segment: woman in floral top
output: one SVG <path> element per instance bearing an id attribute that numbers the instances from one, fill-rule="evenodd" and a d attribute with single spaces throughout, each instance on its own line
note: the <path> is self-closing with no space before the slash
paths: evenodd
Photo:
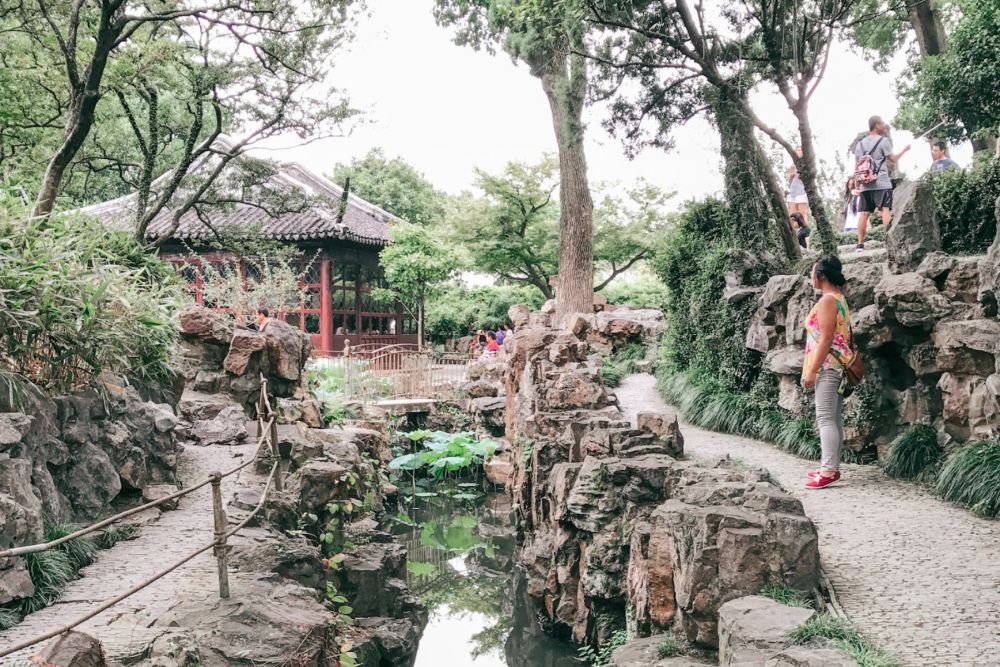
<path id="1" fill-rule="evenodd" d="M 812 270 L 813 287 L 822 292 L 822 296 L 805 319 L 806 347 L 802 373 L 802 385 L 807 388 L 815 388 L 816 417 L 821 441 L 822 459 L 819 469 L 808 473 L 807 488 L 818 489 L 826 487 L 840 479 L 840 457 L 843 444 L 843 396 L 840 391 L 844 368 L 851 360 L 851 341 L 850 312 L 841 289 L 846 284 L 840 260 L 834 256 L 825 256 L 818 260 Z"/>

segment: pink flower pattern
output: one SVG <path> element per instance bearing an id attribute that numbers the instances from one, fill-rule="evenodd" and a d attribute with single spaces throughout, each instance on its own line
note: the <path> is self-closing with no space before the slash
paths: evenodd
<path id="1" fill-rule="evenodd" d="M 851 354 L 850 341 L 849 343 L 850 331 L 849 323 L 838 307 L 837 323 L 833 341 L 831 345 L 831 350 L 826 356 L 822 365 L 823 369 L 843 370 L 845 365 L 844 361 L 849 361 Z M 807 316 L 805 321 L 806 337 L 806 360 L 802 368 L 809 368 L 809 362 L 817 352 L 816 346 L 820 333 L 818 316 L 815 307 Z M 846 311 L 846 302 L 842 302 Z"/>

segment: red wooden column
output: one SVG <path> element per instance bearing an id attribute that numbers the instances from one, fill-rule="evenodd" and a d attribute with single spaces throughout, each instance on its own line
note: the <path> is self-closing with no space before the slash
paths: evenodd
<path id="1" fill-rule="evenodd" d="M 325 257 L 320 260 L 321 283 L 320 306 L 320 346 L 322 352 L 331 352 L 333 348 L 332 296 L 331 291 L 331 260 Z"/>

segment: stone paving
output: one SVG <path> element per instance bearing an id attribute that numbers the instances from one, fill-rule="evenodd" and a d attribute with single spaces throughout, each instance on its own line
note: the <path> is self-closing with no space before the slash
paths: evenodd
<path id="1" fill-rule="evenodd" d="M 1000 522 L 982 519 L 957 506 L 947 504 L 916 485 L 887 479 L 876 466 L 844 465 L 842 483 L 814 492 L 803 488 L 809 463 L 763 442 L 707 431 L 682 422 L 686 455 L 704 459 L 727 455 L 751 465 L 767 468 L 778 482 L 802 500 L 805 510 L 819 529 L 821 559 L 842 607 L 856 626 L 898 657 L 904 665 L 963 667 L 1000 665 Z M 660 411 L 670 409 L 657 392 L 653 376 L 642 374 L 626 378 L 616 392 L 622 409 L 631 420 L 638 411 Z"/>
<path id="2" fill-rule="evenodd" d="M 99 553 L 95 563 L 81 571 L 82 577 L 68 585 L 56 603 L 27 617 L 24 622 L 0 635 L 0 649 L 39 635 L 78 618 L 101 603 L 120 594 L 213 539 L 213 522 L 210 486 L 206 486 L 180 499 L 178 509 L 164 513 L 143 528 L 138 538 L 120 543 L 111 549 Z M 127 664 L 141 658 L 152 639 L 164 631 L 148 628 L 153 620 L 169 607 L 181 600 L 218 594 L 217 561 L 210 550 L 77 628 L 101 640 L 109 657 Z M 208 447 L 189 446 L 180 456 L 178 475 L 183 484 L 190 486 L 206 478 L 209 472 L 231 470 L 253 454 L 254 445 L 231 447 L 217 445 Z M 252 465 L 222 481 L 223 498 L 231 524 L 247 514 L 228 506 L 233 494 L 240 488 L 263 486 L 264 479 L 254 473 Z M 26 659 L 39 651 L 40 645 L 0 659 L 2 667 L 31 664 Z M 238 542 L 239 534 L 229 542 Z"/>

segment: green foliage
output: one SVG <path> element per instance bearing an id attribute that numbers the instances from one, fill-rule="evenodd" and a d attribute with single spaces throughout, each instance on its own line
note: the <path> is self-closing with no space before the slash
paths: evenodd
<path id="1" fill-rule="evenodd" d="M 899 662 L 869 639 L 860 633 L 846 621 L 826 614 L 818 614 L 791 633 L 790 640 L 793 644 L 800 645 L 808 643 L 815 639 L 826 639 L 855 659 L 860 667 L 899 667 Z"/>
<path id="2" fill-rule="evenodd" d="M 978 514 L 988 517 L 1000 517 L 1000 442 L 974 442 L 963 447 L 952 454 L 945 462 L 939 474 L 936 489 L 937 493 L 944 499 L 962 504 Z"/>
<path id="3" fill-rule="evenodd" d="M 26 555 L 25 560 L 27 568 L 35 590 L 31 597 L 21 601 L 19 610 L 26 615 L 42 609 L 58 598 L 63 587 L 75 578 L 77 572 L 67 552 L 60 549 L 54 549 Z"/>
<path id="4" fill-rule="evenodd" d="M 636 363 L 645 358 L 646 352 L 645 346 L 639 343 L 631 343 L 612 352 L 609 356 L 605 357 L 599 372 L 607 387 L 617 387 L 623 378 L 636 372 Z"/>
<path id="5" fill-rule="evenodd" d="M 795 418 L 785 411 L 775 407 L 772 399 L 751 393 L 739 394 L 728 391 L 720 381 L 695 378 L 688 374 L 671 374 L 667 371 L 661 371 L 658 375 L 658 387 L 665 400 L 677 406 L 684 418 L 694 424 L 707 429 L 741 435 L 774 443 L 782 450 L 805 459 L 817 459 L 820 455 L 819 439 L 814 426 L 809 420 Z"/>
<path id="6" fill-rule="evenodd" d="M 9 629 L 20 623 L 23 617 L 13 609 L 4 608 L 0 608 L 0 631 L 4 631 Z"/>
<path id="7" fill-rule="evenodd" d="M 938 55 L 924 57 L 914 65 L 912 78 L 900 85 L 901 106 L 896 125 L 917 132 L 931 128 L 943 117 L 951 123 L 940 133 L 957 139 L 967 135 L 995 136 L 1000 125 L 1000 107 L 995 92 L 1000 86 L 1000 42 L 995 38 L 1000 32 L 1000 0 L 958 0 L 955 4 L 960 8 L 958 24 L 950 31 L 946 50 Z"/>
<path id="8" fill-rule="evenodd" d="M 141 527 L 137 524 L 129 524 L 116 524 L 110 527 L 101 533 L 98 539 L 98 545 L 100 549 L 108 549 L 123 541 L 129 541 L 137 538 L 141 532 Z"/>
<path id="9" fill-rule="evenodd" d="M 724 298 L 726 272 L 746 259 L 731 249 L 729 228 L 734 224 L 728 207 L 721 201 L 710 200 L 689 204 L 676 226 L 663 236 L 651 260 L 652 268 L 667 287 L 667 308 L 665 313 L 668 324 L 660 359 L 671 372 L 695 371 L 720 380 L 730 391 L 744 391 L 752 385 L 760 369 L 761 355 L 746 348 L 744 340 L 755 306 L 752 298 L 734 306 Z M 762 266 L 754 282 L 766 281 L 766 267 Z"/>
<path id="10" fill-rule="evenodd" d="M 101 547 L 99 540 L 93 535 L 86 535 L 65 543 L 58 548 L 66 553 L 72 567 L 77 571 L 92 563 L 97 552 Z M 54 523 L 45 525 L 44 532 L 44 538 L 47 542 L 63 538 L 76 531 L 77 527 L 65 524 Z"/>
<path id="11" fill-rule="evenodd" d="M 759 592 L 758 595 L 769 598 L 786 606 L 807 608 L 812 606 L 809 598 L 798 591 L 786 585 L 767 586 Z"/>
<path id="12" fill-rule="evenodd" d="M 170 360 L 177 333 L 172 319 L 182 300 L 182 289 L 173 267 L 150 254 L 124 234 L 111 233 L 95 220 L 82 218 L 32 219 L 0 218 L 0 360 L 8 369 L 40 387 L 64 389 L 89 383 L 104 371 L 121 374 L 139 384 L 153 385 L 173 380 Z"/>
<path id="13" fill-rule="evenodd" d="M 593 667 L 597 667 L 608 664 L 615 649 L 625 645 L 628 641 L 628 633 L 624 630 L 618 630 L 613 632 L 606 641 L 596 648 L 589 646 L 581 646 L 578 650 L 578 657 Z"/>
<path id="14" fill-rule="evenodd" d="M 404 221 L 419 225 L 430 225 L 440 222 L 444 215 L 444 195 L 435 189 L 425 176 L 400 157 L 388 158 L 382 148 L 374 147 L 363 157 L 354 159 L 348 164 L 338 163 L 335 167 L 331 178 L 340 185 L 349 177 L 351 191 L 366 200 L 386 210 Z"/>
<path id="15" fill-rule="evenodd" d="M 943 249 L 950 254 L 977 254 L 985 252 L 993 241 L 997 231 L 994 205 L 1000 194 L 1000 159 L 993 157 L 985 157 L 976 161 L 970 170 L 951 169 L 930 173 L 925 177 L 932 187 L 938 221 L 940 226 Z"/>
<path id="16" fill-rule="evenodd" d="M 658 659 L 664 659 L 676 656 L 680 650 L 680 645 L 676 638 L 668 638 L 658 643 L 655 648 Z"/>
<path id="17" fill-rule="evenodd" d="M 470 335 L 480 329 L 495 330 L 505 323 L 510 305 L 524 304 L 536 311 L 544 302 L 544 296 L 536 288 L 526 285 L 504 285 L 477 287 L 468 287 L 460 283 L 450 283 L 429 299 L 426 309 L 426 335 L 429 340 L 438 342 Z"/>
<path id="18" fill-rule="evenodd" d="M 477 440 L 472 432 L 450 433 L 439 431 L 415 431 L 406 435 L 414 444 L 420 446 L 422 450 L 397 457 L 390 462 L 388 469 L 398 471 L 403 470 L 414 471 L 427 468 L 435 478 L 442 478 L 448 473 L 464 470 L 483 463 L 496 450 L 497 444 L 490 440 Z"/>
<path id="19" fill-rule="evenodd" d="M 668 306 L 668 290 L 665 284 L 653 275 L 640 275 L 638 280 L 627 282 L 614 282 L 600 293 L 607 298 L 609 304 L 625 306 L 633 308 L 648 308 L 666 311 Z"/>
<path id="20" fill-rule="evenodd" d="M 920 477 L 924 472 L 935 467 L 940 458 L 941 452 L 934 429 L 925 425 L 915 425 L 898 437 L 891 443 L 888 454 L 883 463 L 883 472 L 890 477 L 902 479 L 912 479 Z"/>

